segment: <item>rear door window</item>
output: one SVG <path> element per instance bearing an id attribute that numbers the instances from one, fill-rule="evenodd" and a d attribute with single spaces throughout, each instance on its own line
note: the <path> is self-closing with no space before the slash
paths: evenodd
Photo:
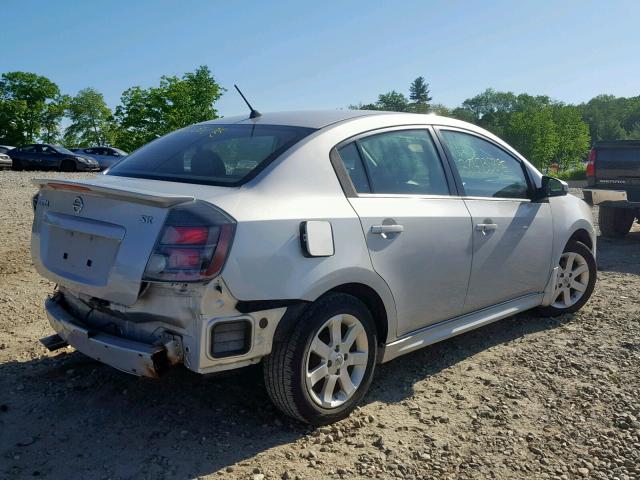
<path id="1" fill-rule="evenodd" d="M 272 125 L 239 125 L 201 124 L 184 128 L 153 141 L 134 152 L 109 170 L 108 175 L 112 175 L 225 186 L 240 185 L 254 176 L 274 159 L 315 130 L 308 128 Z"/>
<path id="2" fill-rule="evenodd" d="M 438 155 L 429 132 L 425 130 L 398 130 L 369 136 L 358 140 L 357 144 L 373 193 L 386 194 L 445 195 L 450 193 L 442 163 Z"/>

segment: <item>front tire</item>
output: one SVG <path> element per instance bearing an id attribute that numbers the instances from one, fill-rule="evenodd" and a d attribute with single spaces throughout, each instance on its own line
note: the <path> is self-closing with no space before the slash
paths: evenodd
<path id="1" fill-rule="evenodd" d="M 589 299 L 595 287 L 597 272 L 596 262 L 592 252 L 587 246 L 580 242 L 570 241 L 565 248 L 559 262 L 559 271 L 553 300 L 551 305 L 539 308 L 541 315 L 553 317 L 578 311 Z"/>
<path id="2" fill-rule="evenodd" d="M 61 163 L 60 167 L 60 171 L 67 172 L 74 172 L 77 170 L 75 162 L 70 160 L 66 160 Z"/>
<path id="3" fill-rule="evenodd" d="M 21 160 L 17 159 L 12 159 L 12 170 L 15 171 L 20 171 L 24 170 L 24 168 Z"/>
<path id="4" fill-rule="evenodd" d="M 292 417 L 314 425 L 324 425 L 346 418 L 363 398 L 371 382 L 376 362 L 377 350 L 377 337 L 374 323 L 370 312 L 362 302 L 353 296 L 341 293 L 333 293 L 320 298 L 304 311 L 296 325 L 283 341 L 275 343 L 271 353 L 264 361 L 264 378 L 268 393 L 274 404 L 284 413 Z"/>
<path id="5" fill-rule="evenodd" d="M 625 236 L 630 230 L 636 215 L 636 211 L 632 209 L 621 208 L 606 206 L 599 206 L 598 221 L 600 230 L 603 236 L 608 237 L 619 238 Z"/>

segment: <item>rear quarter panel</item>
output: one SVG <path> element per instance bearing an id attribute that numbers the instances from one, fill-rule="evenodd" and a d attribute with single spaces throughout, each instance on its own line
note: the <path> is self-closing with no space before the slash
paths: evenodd
<path id="1" fill-rule="evenodd" d="M 396 326 L 395 304 L 387 284 L 373 269 L 359 219 L 342 190 L 329 159 L 329 153 L 335 144 L 349 136 L 348 132 L 334 134 L 330 131 L 316 133 L 272 164 L 258 177 L 241 188 L 238 196 L 239 202 L 226 210 L 238 221 L 234 242 L 221 277 L 235 298 L 248 301 L 257 300 L 299 299 L 313 301 L 329 290 L 345 283 L 361 283 L 372 287 L 384 302 L 389 323 L 389 336 L 395 338 Z M 300 243 L 300 223 L 308 220 L 328 220 L 332 227 L 335 252 L 333 256 L 305 258 Z"/>

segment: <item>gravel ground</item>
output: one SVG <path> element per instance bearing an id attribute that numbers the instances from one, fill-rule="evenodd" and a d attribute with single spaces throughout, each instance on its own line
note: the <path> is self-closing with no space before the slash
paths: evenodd
<path id="1" fill-rule="evenodd" d="M 577 315 L 554 319 L 540 318 L 534 313 L 521 314 L 380 366 L 364 404 L 349 418 L 337 424 L 315 430 L 282 417 L 269 402 L 257 367 L 224 376 L 201 377 L 179 368 L 160 381 L 132 377 L 95 362 L 70 349 L 50 355 L 36 340 L 50 333 L 41 305 L 54 285 L 36 275 L 29 257 L 31 177 L 62 175 L 27 172 L 0 172 L 0 223 L 3 232 L 0 247 L 0 478 L 11 479 L 33 477 L 56 478 L 147 479 L 210 477 L 261 479 L 327 478 L 475 478 L 640 479 L 640 229 L 621 240 L 599 242 L 599 279 L 592 299 Z"/>

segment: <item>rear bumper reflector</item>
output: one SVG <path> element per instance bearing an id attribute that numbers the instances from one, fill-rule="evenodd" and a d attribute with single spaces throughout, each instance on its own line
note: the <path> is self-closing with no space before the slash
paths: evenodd
<path id="1" fill-rule="evenodd" d="M 246 354 L 251 349 L 252 326 L 251 321 L 242 319 L 244 320 L 225 321 L 216 323 L 212 326 L 210 342 L 211 348 L 211 356 L 215 358 L 221 358 Z"/>

